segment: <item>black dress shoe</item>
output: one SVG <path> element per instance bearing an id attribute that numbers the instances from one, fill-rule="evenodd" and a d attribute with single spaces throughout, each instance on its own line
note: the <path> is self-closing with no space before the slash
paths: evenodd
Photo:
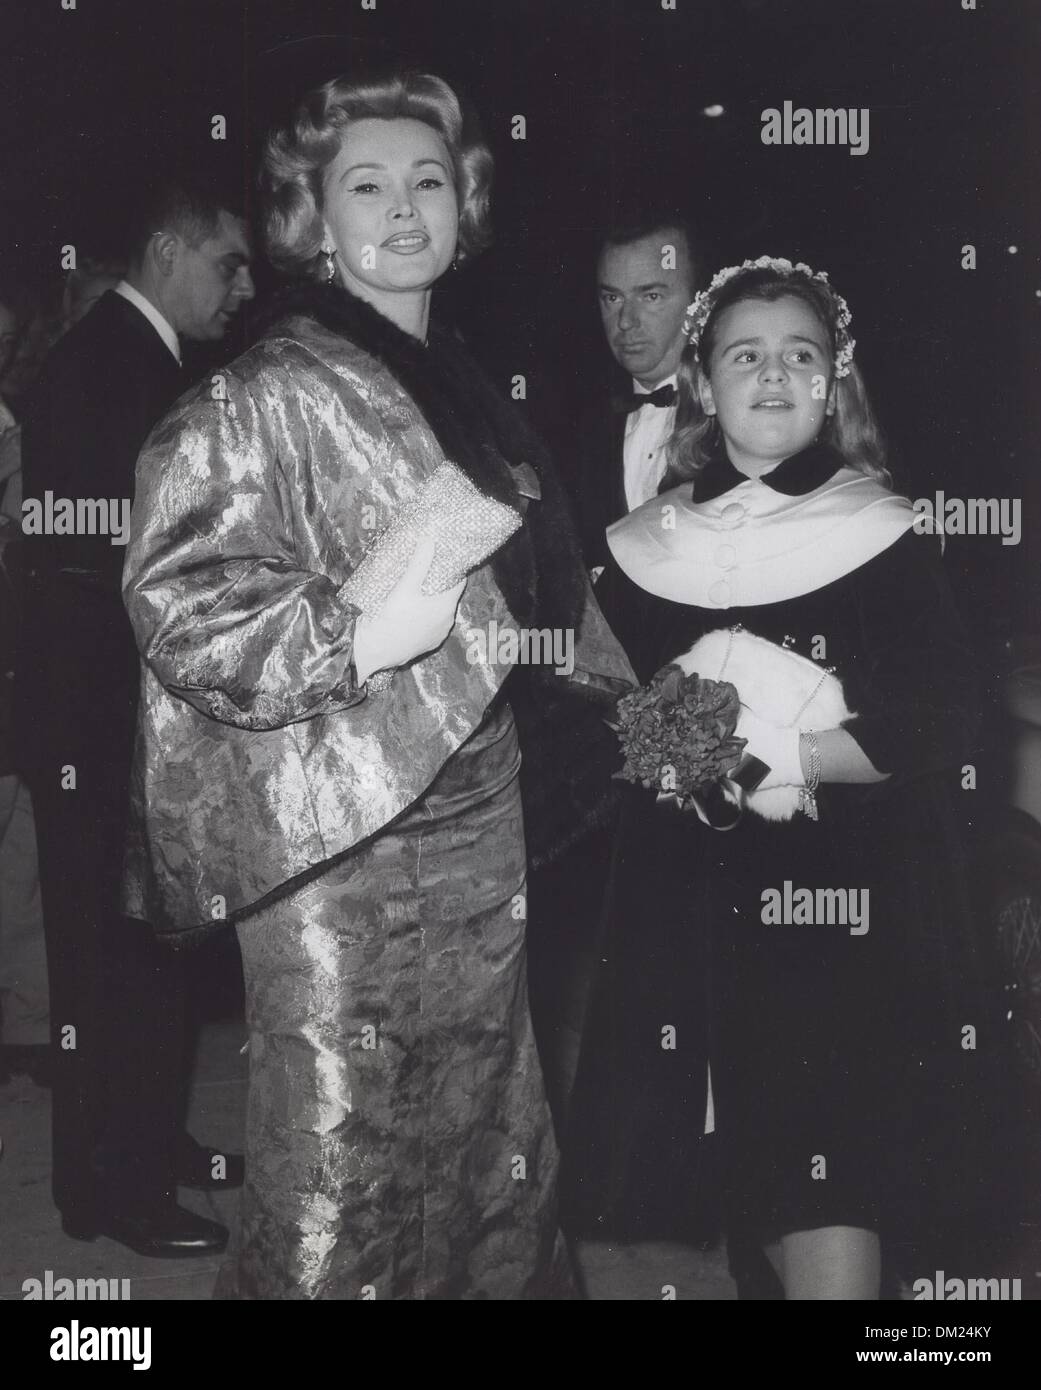
<path id="1" fill-rule="evenodd" d="M 221 1151 L 200 1144 L 186 1133 L 178 1143 L 174 1159 L 174 1180 L 178 1185 L 200 1190 L 216 1190 L 237 1188 L 242 1186 L 244 1179 L 244 1158 L 242 1154 Z"/>
<path id="2" fill-rule="evenodd" d="M 107 1211 L 90 1216 L 62 1214 L 62 1229 L 66 1235 L 76 1240 L 92 1241 L 101 1235 L 114 1240 L 141 1255 L 162 1258 L 183 1258 L 219 1254 L 226 1248 L 229 1233 L 226 1227 L 181 1208 L 172 1199 L 140 1212 Z"/>

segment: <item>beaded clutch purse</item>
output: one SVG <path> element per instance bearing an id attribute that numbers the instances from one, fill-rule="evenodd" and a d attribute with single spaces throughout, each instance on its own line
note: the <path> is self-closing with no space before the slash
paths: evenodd
<path id="1" fill-rule="evenodd" d="M 449 589 L 492 554 L 523 524 L 520 513 L 480 492 L 453 463 L 445 461 L 396 512 L 393 523 L 376 536 L 342 589 L 344 596 L 365 612 L 377 611 L 406 568 L 421 535 L 432 535 L 436 542 L 435 554 L 421 591 L 429 595 Z"/>
<path id="2" fill-rule="evenodd" d="M 436 541 L 435 554 L 421 590 L 426 594 L 438 593 L 452 587 L 501 547 L 523 525 L 520 512 L 480 492 L 457 466 L 448 461 L 442 463 L 408 500 L 397 508 L 393 522 L 374 538 L 340 592 L 363 612 L 376 613 L 402 575 L 421 535 L 432 535 Z M 369 689 L 382 690 L 390 683 L 390 673 L 379 672 L 369 681 Z"/>

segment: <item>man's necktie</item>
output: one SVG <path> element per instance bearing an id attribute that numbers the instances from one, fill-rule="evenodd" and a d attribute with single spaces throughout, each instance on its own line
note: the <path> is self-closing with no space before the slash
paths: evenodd
<path id="1" fill-rule="evenodd" d="M 672 407 L 676 401 L 676 387 L 669 383 L 658 388 L 650 394 L 643 394 L 631 393 L 627 395 L 620 395 L 614 398 L 613 407 L 618 413 L 629 413 L 648 405 L 663 408 Z"/>

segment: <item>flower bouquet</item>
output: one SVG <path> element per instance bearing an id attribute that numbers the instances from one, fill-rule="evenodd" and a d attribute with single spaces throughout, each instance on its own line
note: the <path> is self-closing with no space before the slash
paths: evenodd
<path id="1" fill-rule="evenodd" d="M 682 809 L 696 809 L 705 820 L 705 804 L 744 759 L 745 740 L 734 736 L 741 705 L 736 687 L 729 682 L 701 678 L 696 672 L 687 674 L 677 665 L 671 664 L 659 671 L 649 683 L 619 700 L 612 723 L 626 759 L 617 777 L 657 791 L 659 800 L 672 801 Z"/>

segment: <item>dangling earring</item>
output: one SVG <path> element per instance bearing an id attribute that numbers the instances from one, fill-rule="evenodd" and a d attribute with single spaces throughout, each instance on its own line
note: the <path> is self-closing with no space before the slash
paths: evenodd
<path id="1" fill-rule="evenodd" d="M 335 253 L 333 249 L 327 247 L 323 247 L 321 252 L 327 259 L 326 269 L 324 277 L 324 283 L 329 284 L 334 280 L 335 274 Z"/>

